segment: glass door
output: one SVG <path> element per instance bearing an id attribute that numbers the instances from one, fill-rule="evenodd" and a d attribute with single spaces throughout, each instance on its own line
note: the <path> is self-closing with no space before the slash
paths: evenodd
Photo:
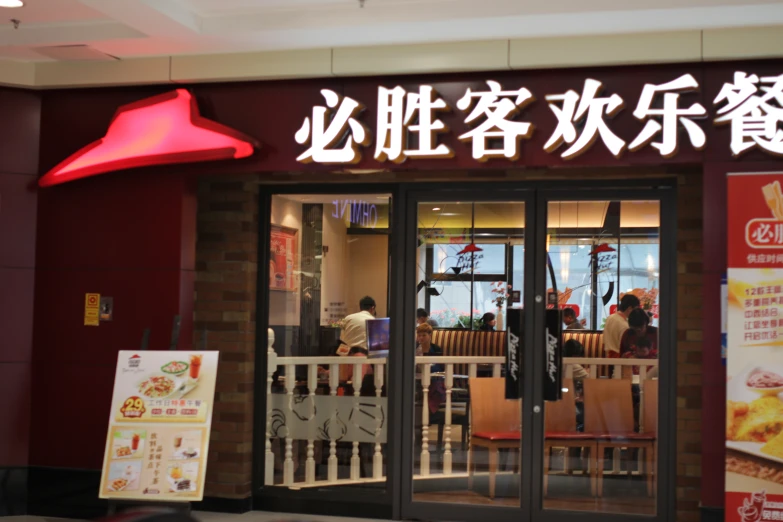
<path id="1" fill-rule="evenodd" d="M 523 466 L 523 455 L 529 443 L 524 437 L 523 418 L 524 357 L 529 329 L 524 315 L 526 275 L 531 273 L 527 254 L 532 240 L 528 225 L 533 217 L 533 206 L 524 191 L 483 193 L 459 193 L 417 194 L 409 205 L 409 231 L 415 226 L 415 244 L 410 245 L 413 262 L 406 274 L 406 320 L 406 330 L 405 387 L 413 391 L 406 399 L 403 435 L 403 518 L 451 520 L 478 520 L 490 516 L 518 520 L 527 500 L 530 467 Z"/>
<path id="2" fill-rule="evenodd" d="M 545 233 L 537 237 L 536 276 L 536 297 L 543 297 L 543 305 L 537 308 L 537 324 L 544 326 L 536 331 L 536 370 L 534 378 L 537 393 L 534 419 L 536 467 L 533 489 L 535 518 L 550 520 L 552 516 L 626 515 L 665 516 L 666 488 L 658 488 L 667 468 L 670 439 L 666 437 L 667 385 L 665 369 L 674 357 L 673 320 L 670 306 L 673 253 L 672 213 L 665 210 L 668 200 L 651 191 L 639 193 L 617 191 L 607 198 L 586 194 L 542 193 L 538 200 L 538 220 Z"/>

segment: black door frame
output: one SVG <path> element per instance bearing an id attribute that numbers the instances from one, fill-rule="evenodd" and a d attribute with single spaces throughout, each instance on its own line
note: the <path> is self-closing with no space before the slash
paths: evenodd
<path id="1" fill-rule="evenodd" d="M 676 185 L 676 177 L 657 179 L 568 180 L 563 189 L 552 189 L 553 181 L 498 182 L 478 187 L 477 183 L 311 184 L 262 185 L 259 195 L 258 257 L 259 261 L 257 292 L 253 486 L 254 508 L 259 509 L 317 514 L 399 519 L 460 520 L 467 522 L 482 522 L 489 516 L 498 521 L 528 519 L 532 522 L 569 522 L 577 517 L 583 522 L 619 522 L 630 517 L 665 522 L 674 522 L 676 513 L 676 365 Z M 536 332 L 533 324 L 543 324 L 544 302 L 535 304 L 535 296 L 545 293 L 545 263 L 530 252 L 545 252 L 546 224 L 546 200 L 660 200 L 661 204 L 661 338 L 672 350 L 660 362 L 659 431 L 657 516 L 651 516 L 543 510 L 541 492 L 543 433 L 543 415 L 532 414 L 534 405 L 541 405 L 541 372 L 534 370 L 544 361 L 542 352 L 532 349 L 524 350 L 523 426 L 531 426 L 533 437 L 523 437 L 520 507 L 492 507 L 412 501 L 412 458 L 400 458 L 413 451 L 413 416 L 408 411 L 413 401 L 413 373 L 403 369 L 413 368 L 415 349 L 413 337 L 400 334 L 414 329 L 415 317 L 405 304 L 415 307 L 415 285 L 408 285 L 416 276 L 416 202 L 433 199 L 444 201 L 525 201 L 525 274 L 535 273 L 533 284 L 525 283 L 524 300 L 535 311 L 526 315 L 525 346 L 543 346 L 543 328 Z M 263 245 L 269 244 L 272 194 L 369 194 L 392 193 L 390 249 L 389 314 L 391 321 L 391 343 L 403 349 L 389 351 L 389 426 L 401 426 L 401 437 L 389 436 L 387 447 L 387 480 L 385 490 L 349 487 L 293 490 L 281 487 L 267 488 L 263 487 L 266 406 L 269 252 Z M 534 465 L 524 466 L 525 459 Z"/>

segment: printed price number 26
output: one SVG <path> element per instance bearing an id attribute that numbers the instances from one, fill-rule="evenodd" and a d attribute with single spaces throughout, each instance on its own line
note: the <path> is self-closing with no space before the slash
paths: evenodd
<path id="1" fill-rule="evenodd" d="M 127 398 L 120 410 L 124 417 L 129 418 L 137 418 L 141 417 L 146 410 L 144 401 L 140 397 L 135 396 Z"/>

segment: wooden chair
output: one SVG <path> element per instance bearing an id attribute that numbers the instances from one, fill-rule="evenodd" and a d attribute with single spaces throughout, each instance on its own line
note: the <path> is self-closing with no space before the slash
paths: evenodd
<path id="1" fill-rule="evenodd" d="M 595 436 L 589 433 L 579 433 L 576 428 L 576 406 L 574 388 L 574 383 L 572 379 L 563 379 L 562 386 L 564 390 L 561 401 L 550 402 L 545 405 L 544 471 L 543 494 L 547 496 L 548 488 L 551 449 L 556 447 L 567 448 L 587 448 L 590 456 L 590 482 L 592 496 L 596 493 L 597 443 Z M 568 470 L 569 457 L 566 451 L 566 470 Z"/>
<path id="2" fill-rule="evenodd" d="M 645 452 L 645 461 L 648 483 L 647 481 L 648 494 L 654 497 L 657 493 L 657 485 L 655 479 L 657 475 L 656 463 L 657 445 L 658 421 L 658 404 L 659 380 L 646 380 L 642 382 L 643 390 L 643 396 L 642 400 L 643 408 L 642 416 L 643 422 L 641 431 L 655 438 L 655 441 L 650 450 Z"/>
<path id="3" fill-rule="evenodd" d="M 585 379 L 584 384 L 585 419 L 585 433 L 592 435 L 597 441 L 597 455 L 603 457 L 606 449 L 625 448 L 640 448 L 647 452 L 654 453 L 655 434 L 641 433 L 634 432 L 634 420 L 631 382 L 623 379 Z M 597 494 L 600 498 L 603 494 L 603 484 L 604 466 L 600 463 L 597 467 Z M 652 471 L 647 469 L 648 474 Z"/>
<path id="4" fill-rule="evenodd" d="M 473 465 L 473 455 L 474 447 L 483 447 L 489 450 L 489 497 L 494 500 L 495 492 L 495 482 L 498 463 L 498 449 L 520 449 L 521 435 L 521 400 L 505 400 L 505 380 L 501 378 L 470 378 L 469 383 L 471 397 L 470 408 L 472 429 L 468 459 L 469 489 L 472 485 Z"/>

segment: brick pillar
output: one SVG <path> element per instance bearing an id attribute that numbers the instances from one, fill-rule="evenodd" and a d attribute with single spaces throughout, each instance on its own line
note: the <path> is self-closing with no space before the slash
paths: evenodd
<path id="1" fill-rule="evenodd" d="M 220 351 L 218 376 L 205 490 L 205 496 L 228 498 L 245 498 L 251 496 L 255 344 L 256 285 L 257 281 L 258 184 L 246 178 L 222 178 L 201 180 L 198 189 L 198 212 L 197 225 L 194 348 Z"/>
<path id="2" fill-rule="evenodd" d="M 697 522 L 700 518 L 699 510 L 701 475 L 702 339 L 702 318 L 703 288 L 702 265 L 703 237 L 702 177 L 701 173 L 678 176 L 678 196 L 677 293 L 677 439 L 677 472 L 676 497 L 678 522 Z M 714 321 L 719 322 L 721 317 L 716 317 Z"/>

